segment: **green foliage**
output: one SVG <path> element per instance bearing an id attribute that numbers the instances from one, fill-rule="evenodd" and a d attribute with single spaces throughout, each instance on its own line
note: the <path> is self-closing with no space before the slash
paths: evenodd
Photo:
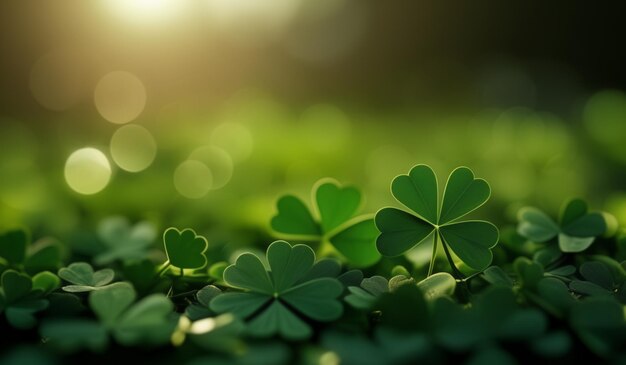
<path id="1" fill-rule="evenodd" d="M 318 321 L 333 321 L 342 315 L 342 305 L 337 299 L 344 289 L 341 283 L 334 278 L 311 275 L 315 260 L 315 253 L 306 245 L 291 245 L 284 241 L 276 241 L 268 247 L 266 256 L 269 266 L 269 271 L 257 256 L 247 253 L 240 256 L 234 265 L 229 266 L 224 273 L 224 280 L 229 286 L 245 290 L 241 292 L 225 293 L 214 298 L 210 304 L 211 309 L 219 313 L 230 312 L 240 318 L 247 320 L 247 333 L 255 336 L 264 337 L 278 334 L 287 339 L 306 339 L 312 334 L 310 326 L 298 317 L 303 316 Z"/>
<path id="2" fill-rule="evenodd" d="M 110 217 L 100 222 L 98 229 L 98 236 L 105 245 L 106 249 L 102 252 L 95 256 L 94 261 L 97 265 L 105 265 L 117 260 L 131 261 L 146 258 L 148 254 L 148 250 L 156 238 L 156 230 L 152 224 L 148 222 L 141 222 L 131 226 L 128 220 L 123 217 Z"/>
<path id="3" fill-rule="evenodd" d="M 208 246 L 207 240 L 203 237 L 198 235 L 191 229 L 185 229 L 181 231 L 175 228 L 168 228 L 163 235 L 164 246 L 170 264 L 181 269 L 194 269 L 203 268 L 207 263 L 205 252 Z"/>
<path id="4" fill-rule="evenodd" d="M 60 249 L 31 249 L 25 231 L 13 230 L 1 235 L 0 322 L 17 333 L 0 346 L 13 347 L 27 339 L 42 339 L 37 346 L 27 347 L 32 357 L 13 349 L 7 359 L 24 363 L 53 359 L 87 362 L 105 354 L 114 361 L 130 361 L 129 353 L 146 362 L 179 362 L 193 364 L 377 364 L 456 363 L 461 358 L 469 364 L 516 364 L 520 358 L 542 364 L 567 360 L 616 363 L 626 355 L 622 346 L 626 341 L 626 262 L 623 257 L 624 235 L 608 236 L 605 214 L 587 212 L 586 204 L 579 199 L 566 204 L 557 223 L 535 208 L 523 208 L 519 227 L 503 230 L 502 245 L 492 252 L 499 232 L 490 222 L 459 220 L 486 202 L 490 193 L 489 186 L 465 167 L 453 170 L 440 199 L 435 173 L 423 164 L 393 180 L 391 192 L 409 211 L 383 207 L 374 218 L 378 227 L 370 242 L 352 240 L 353 246 L 337 243 L 359 231 L 359 224 L 373 219 L 356 215 L 361 199 L 358 190 L 323 179 L 313 191 L 314 208 L 309 210 L 301 200 L 289 196 L 281 198 L 272 225 L 276 232 L 332 244 L 345 260 L 329 257 L 318 260 L 311 246 L 277 241 L 269 245 L 264 256 L 238 250 L 233 243 L 209 248 L 206 239 L 189 229 L 168 228 L 164 233 L 164 253 L 149 253 L 154 234 L 142 223 L 132 227 L 122 218 L 107 219 L 99 226 L 99 236 L 106 246 L 93 261 L 108 266 L 96 270 L 86 262 L 72 262 L 60 269 Z M 416 246 L 433 244 L 430 265 L 417 264 L 402 257 L 382 257 L 369 251 L 375 243 L 383 256 L 399 256 Z M 438 247 L 442 247 L 453 273 L 435 272 Z M 590 243 L 584 250 L 571 250 L 571 243 Z M 565 234 L 573 239 L 564 241 L 568 249 L 563 249 L 561 239 Z M 602 235 L 602 245 L 588 246 Z M 460 271 L 469 267 L 475 272 L 467 276 Z M 353 266 L 367 266 L 364 273 Z M 44 268 L 58 269 L 58 276 Z"/>
<path id="5" fill-rule="evenodd" d="M 0 315 L 3 311 L 7 320 L 13 327 L 20 329 L 29 329 L 35 326 L 37 321 L 34 314 L 47 308 L 49 301 L 43 298 L 43 290 L 37 288 L 33 288 L 33 283 L 27 275 L 19 273 L 13 270 L 6 270 L 0 278 Z"/>
<path id="6" fill-rule="evenodd" d="M 0 272 L 10 268 L 18 270 L 22 270 L 31 275 L 47 270 L 51 271 L 55 271 L 59 268 L 61 263 L 62 249 L 58 242 L 51 240 L 42 240 L 31 246 L 29 237 L 26 231 L 19 229 L 3 232 L 0 236 Z"/>
<path id="7" fill-rule="evenodd" d="M 173 312 L 173 303 L 162 294 L 156 294 L 150 295 L 135 303 L 136 293 L 132 286 L 125 282 L 119 282 L 91 292 L 89 296 L 89 306 L 96 316 L 97 321 L 79 319 L 70 321 L 53 320 L 46 323 L 40 329 L 41 335 L 53 346 L 68 351 L 84 348 L 100 351 L 106 348 L 108 344 L 108 334 L 112 335 L 118 343 L 128 346 L 139 345 L 156 345 L 168 342 L 177 322 L 177 317 Z"/>
<path id="8" fill-rule="evenodd" d="M 391 190 L 394 197 L 413 213 L 390 207 L 381 209 L 376 215 L 376 224 L 381 233 L 377 240 L 377 248 L 384 256 L 399 256 L 417 245 L 428 243 L 434 245 L 432 260 L 434 261 L 438 240 L 440 239 L 445 250 L 449 247 L 459 259 L 474 270 L 481 271 L 488 267 L 492 260 L 491 250 L 498 242 L 498 229 L 492 224 L 485 221 L 457 221 L 461 218 L 484 204 L 490 196 L 490 188 L 486 181 L 475 178 L 473 172 L 465 167 L 459 167 L 450 174 L 444 190 L 442 203 L 439 202 L 438 185 L 434 171 L 428 165 L 417 165 L 406 175 L 396 176 L 391 185 Z"/>
<path id="9" fill-rule="evenodd" d="M 518 214 L 519 223 L 518 228 L 519 234 L 534 242 L 541 243 L 547 242 L 558 237 L 558 246 L 562 252 L 572 253 L 581 252 L 589 248 L 596 238 L 604 234 L 607 230 L 607 226 L 603 214 L 597 212 L 589 213 L 587 203 L 580 199 L 574 199 L 565 203 L 562 207 L 558 224 L 544 212 L 536 208 L 530 207 L 526 207 L 521 209 Z"/>
<path id="10" fill-rule="evenodd" d="M 312 191 L 313 206 L 310 210 L 302 200 L 292 195 L 287 195 L 280 198 L 277 203 L 277 215 L 271 219 L 271 228 L 282 237 L 294 240 L 311 241 L 330 244 L 351 264 L 358 267 L 366 267 L 374 264 L 381 258 L 374 245 L 378 233 L 371 217 L 367 215 L 357 215 L 361 205 L 361 193 L 353 186 L 342 186 L 333 179 L 322 179 L 315 184 Z"/>
<path id="11" fill-rule="evenodd" d="M 94 272 L 93 268 L 87 263 L 80 262 L 71 264 L 66 268 L 61 268 L 58 272 L 58 276 L 64 280 L 74 285 L 63 286 L 62 290 L 69 292 L 85 292 L 97 290 L 104 288 L 114 280 L 115 272 L 111 269 L 103 269 Z"/>

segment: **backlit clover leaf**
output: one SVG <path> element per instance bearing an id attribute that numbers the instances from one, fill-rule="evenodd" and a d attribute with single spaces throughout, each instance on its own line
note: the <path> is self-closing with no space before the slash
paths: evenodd
<path id="1" fill-rule="evenodd" d="M 33 280 L 28 276 L 13 270 L 7 270 L 2 275 L 0 279 L 0 314 L 4 312 L 7 320 L 13 327 L 21 329 L 28 329 L 34 327 L 36 324 L 35 314 L 47 308 L 49 301 L 43 298 L 46 291 L 54 289 L 54 280 L 49 277 L 43 279 L 44 284 L 39 283 L 34 285 Z M 58 285 L 58 279 L 52 273 L 47 273 L 46 276 L 51 275 L 56 279 L 56 285 Z M 52 279 L 53 283 L 48 282 Z M 41 281 L 38 278 L 37 282 Z"/>
<path id="2" fill-rule="evenodd" d="M 329 243 L 351 264 L 358 267 L 364 267 L 372 265 L 379 260 L 380 256 L 376 249 L 375 242 L 378 233 L 372 217 L 368 215 L 362 215 L 356 216 L 361 204 L 361 193 L 353 186 L 341 186 L 337 181 L 330 179 L 322 179 L 316 183 L 312 190 L 313 207 L 310 211 L 304 202 L 296 196 L 288 195 L 281 197 L 277 203 L 277 215 L 271 219 L 271 228 L 284 238 L 302 241 L 316 241 L 322 244 Z"/>
<path id="3" fill-rule="evenodd" d="M 607 229 L 606 223 L 602 213 L 596 212 L 588 213 L 588 208 L 586 202 L 580 199 L 574 199 L 565 203 L 562 207 L 558 224 L 542 211 L 533 207 L 526 207 L 521 209 L 518 214 L 519 223 L 518 228 L 519 234 L 534 242 L 539 243 L 547 242 L 558 236 L 558 244 L 561 251 L 570 253 L 581 252 L 585 250 L 594 242 L 595 238 L 604 234 Z"/>
<path id="4" fill-rule="evenodd" d="M 312 332 L 311 327 L 302 318 L 306 318 L 322 322 L 335 320 L 341 316 L 343 308 L 338 298 L 344 290 L 343 286 L 336 278 L 320 277 L 312 271 L 316 256 L 310 247 L 300 244 L 292 246 L 284 241 L 276 241 L 267 248 L 268 270 L 257 256 L 246 252 L 238 257 L 235 264 L 228 267 L 224 273 L 224 280 L 229 286 L 245 290 L 241 292 L 232 292 L 219 295 L 210 302 L 211 309 L 219 313 L 229 312 L 247 321 L 247 332 L 252 336 L 265 337 L 277 334 L 287 339 L 298 340 L 308 338 Z"/>
<path id="5" fill-rule="evenodd" d="M 105 265 L 117 260 L 139 260 L 147 257 L 149 247 L 152 245 L 156 238 L 156 230 L 152 223 L 145 221 L 132 226 L 126 218 L 122 217 L 110 217 L 100 222 L 98 229 L 98 236 L 105 245 L 107 249 L 95 257 L 94 262 L 99 265 Z"/>
<path id="6" fill-rule="evenodd" d="M 154 345 L 167 343 L 176 326 L 178 319 L 175 313 L 173 304 L 163 293 L 153 294 L 135 302 L 137 295 L 132 286 L 126 282 L 118 282 L 100 290 L 90 293 L 89 304 L 99 321 L 84 319 L 67 319 L 49 320 L 42 324 L 40 332 L 49 345 L 70 351 L 85 348 L 96 350 L 103 350 L 108 344 L 108 334 L 112 335 L 118 343 L 128 346 L 148 344 Z"/>
<path id="7" fill-rule="evenodd" d="M 185 229 L 181 231 L 175 228 L 169 228 L 164 233 L 163 237 L 165 250 L 168 258 L 166 266 L 171 265 L 181 269 L 197 269 L 205 267 L 207 263 L 207 259 L 205 253 L 208 247 L 207 239 L 202 236 L 197 235 L 195 231 L 191 229 Z"/>
<path id="8" fill-rule="evenodd" d="M 30 246 L 30 239 L 28 235 L 24 230 L 18 229 L 5 232 L 0 235 L 0 272 L 10 268 L 20 271 L 22 270 L 31 275 L 47 270 L 57 271 L 61 263 L 62 248 L 55 240 L 41 240 Z"/>
<path id="9" fill-rule="evenodd" d="M 82 262 L 70 264 L 67 268 L 61 268 L 58 272 L 58 276 L 73 285 L 62 286 L 62 289 L 67 292 L 86 292 L 99 290 L 104 288 L 113 281 L 115 274 L 112 269 L 105 269 L 94 271 L 90 264 Z"/>
<path id="10" fill-rule="evenodd" d="M 473 172 L 468 167 L 460 167 L 451 172 L 445 187 L 441 204 L 439 198 L 437 178 L 432 169 L 426 165 L 417 165 L 411 169 L 408 175 L 396 176 L 391 185 L 391 190 L 394 197 L 412 212 L 389 207 L 381 209 L 376 215 L 376 225 L 381 232 L 377 240 L 377 248 L 385 256 L 399 256 L 417 245 L 427 242 L 434 242 L 429 275 L 432 273 L 439 238 L 453 270 L 457 271 L 448 248 L 463 262 L 472 269 L 480 271 L 488 267 L 492 260 L 492 248 L 498 243 L 498 229 L 492 224 L 485 221 L 474 220 L 458 222 L 458 219 L 473 211 L 485 203 L 490 195 L 490 187 L 485 180 L 475 178 Z"/>

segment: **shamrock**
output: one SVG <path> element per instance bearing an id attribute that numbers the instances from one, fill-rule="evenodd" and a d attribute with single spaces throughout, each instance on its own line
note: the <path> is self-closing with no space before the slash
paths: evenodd
<path id="1" fill-rule="evenodd" d="M 336 181 L 332 179 L 322 179 L 316 183 L 312 190 L 313 213 L 300 198 L 292 195 L 287 195 L 280 198 L 277 203 L 277 215 L 272 218 L 271 225 L 273 230 L 286 238 L 304 241 L 309 240 L 332 245 L 347 261 L 356 266 L 361 267 L 371 266 L 381 258 L 375 247 L 375 240 L 378 233 L 372 218 L 367 215 L 356 216 L 361 204 L 361 193 L 353 186 L 342 186 Z"/>
<path id="2" fill-rule="evenodd" d="M 35 314 L 47 308 L 49 304 L 47 300 L 42 298 L 43 290 L 33 287 L 33 282 L 31 278 L 14 270 L 6 270 L 0 278 L 0 313 L 4 312 L 7 320 L 13 327 L 20 329 L 28 329 L 34 327 L 36 323 Z"/>
<path id="3" fill-rule="evenodd" d="M 115 275 L 113 269 L 103 269 L 95 272 L 89 263 L 79 262 L 70 264 L 67 268 L 61 268 L 58 272 L 59 277 L 73 284 L 65 286 L 61 289 L 68 292 L 85 292 L 99 290 L 105 288 L 113 280 Z"/>
<path id="4" fill-rule="evenodd" d="M 300 318 L 304 317 L 319 321 L 331 321 L 341 317 L 343 307 L 337 298 L 343 293 L 343 286 L 337 279 L 319 276 L 314 271 L 315 254 L 310 247 L 300 244 L 292 246 L 284 241 L 276 241 L 267 248 L 268 270 L 257 256 L 246 252 L 238 257 L 235 264 L 229 266 L 224 273 L 224 281 L 230 286 L 245 291 L 220 294 L 211 301 L 210 308 L 219 313 L 230 312 L 240 318 L 247 320 L 247 332 L 253 336 L 265 337 L 278 334 L 287 339 L 299 340 L 308 338 L 312 334 L 311 327 Z"/>
<path id="5" fill-rule="evenodd" d="M 581 252 L 587 249 L 594 241 L 596 237 L 604 234 L 607 229 L 606 223 L 602 213 L 596 212 L 588 213 L 588 207 L 586 202 L 580 199 L 574 199 L 565 203 L 562 207 L 558 224 L 542 211 L 533 207 L 527 207 L 520 209 L 518 214 L 519 224 L 517 229 L 519 234 L 534 242 L 541 243 L 547 242 L 558 236 L 558 243 L 559 247 L 562 252 L 573 253 Z"/>
<path id="6" fill-rule="evenodd" d="M 132 226 L 126 218 L 122 217 L 110 217 L 99 223 L 98 230 L 98 235 L 100 239 L 106 246 L 106 250 L 95 257 L 94 262 L 99 265 L 103 265 L 108 264 L 116 260 L 138 260 L 147 257 L 147 250 L 152 244 L 156 237 L 156 231 L 152 223 L 145 221 Z"/>
<path id="7" fill-rule="evenodd" d="M 614 296 L 622 303 L 626 304 L 626 272 L 622 266 L 618 263 L 614 262 L 616 270 L 611 270 L 608 265 L 600 261 L 590 261 L 582 264 L 579 269 L 580 274 L 585 280 L 574 280 L 570 282 L 569 287 L 571 290 L 581 295 L 594 297 L 597 296 Z"/>
<path id="8" fill-rule="evenodd" d="M 6 268 L 23 269 L 28 274 L 32 275 L 45 270 L 56 270 L 60 265 L 62 249 L 58 242 L 51 240 L 40 240 L 30 247 L 30 240 L 26 231 L 19 229 L 8 231 L 0 235 L 0 272 Z"/>
<path id="9" fill-rule="evenodd" d="M 390 207 L 384 208 L 377 212 L 375 221 L 380 233 L 377 240 L 377 248 L 385 256 L 399 256 L 415 246 L 427 242 L 433 242 L 433 251 L 429 273 L 432 273 L 437 247 L 437 241 L 440 239 L 447 257 L 452 267 L 456 272 L 448 247 L 470 268 L 480 271 L 488 267 L 492 260 L 491 249 L 498 243 L 498 229 L 490 222 L 474 220 L 458 222 L 457 220 L 484 204 L 490 196 L 490 187 L 485 180 L 475 178 L 473 172 L 467 167 L 456 168 L 449 176 L 443 195 L 443 201 L 439 204 L 437 179 L 432 169 L 426 165 L 417 165 L 411 169 L 408 175 L 396 176 L 391 185 L 391 190 L 394 197 L 413 213 Z"/>
<path id="10" fill-rule="evenodd" d="M 163 237 L 165 250 L 168 258 L 167 265 L 172 265 L 181 269 L 195 269 L 202 268 L 207 265 L 207 260 L 205 253 L 208 247 L 208 243 L 205 237 L 197 235 L 195 231 L 191 229 L 185 229 L 181 231 L 172 227 L 165 231 Z"/>
<path id="11" fill-rule="evenodd" d="M 101 350 L 107 346 L 109 333 L 122 345 L 131 346 L 141 344 L 162 344 L 168 342 L 170 337 L 176 326 L 177 320 L 172 302 L 163 294 L 152 294 L 135 303 L 136 293 L 132 286 L 126 282 L 118 282 L 96 291 L 91 292 L 89 299 L 89 304 L 99 321 L 83 319 L 61 320 L 51 320 L 44 323 L 40 330 L 42 337 L 46 338 L 48 344 L 67 350 L 86 348 Z"/>

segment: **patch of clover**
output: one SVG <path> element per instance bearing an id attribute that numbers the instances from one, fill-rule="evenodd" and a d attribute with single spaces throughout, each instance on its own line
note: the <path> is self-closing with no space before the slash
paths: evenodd
<path id="1" fill-rule="evenodd" d="M 312 330 L 307 321 L 313 320 L 323 322 L 335 320 L 341 316 L 343 308 L 339 298 L 345 288 L 336 278 L 322 277 L 312 271 L 315 261 L 315 254 L 311 248 L 303 244 L 292 245 L 284 241 L 276 241 L 269 245 L 266 255 L 268 264 L 267 269 L 257 256 L 246 252 L 238 257 L 235 264 L 229 266 L 224 272 L 224 280 L 230 287 L 241 289 L 241 292 L 230 292 L 218 295 L 210 302 L 210 308 L 217 313 L 231 313 L 241 319 L 245 320 L 247 333 L 253 336 L 264 337 L 279 335 L 286 339 L 295 340 L 305 339 L 311 336 Z"/>
<path id="2" fill-rule="evenodd" d="M 19 271 L 23 271 L 31 275 L 47 270 L 55 271 L 61 266 L 62 247 L 58 242 L 48 239 L 40 240 L 31 245 L 29 234 L 25 230 L 19 229 L 14 229 L 0 234 L 0 272 L 9 269 L 14 269 Z"/>
<path id="3" fill-rule="evenodd" d="M 109 264 L 117 260 L 123 260 L 128 261 L 145 259 L 149 253 L 149 249 L 155 241 L 157 235 L 155 227 L 152 223 L 145 221 L 133 225 L 124 217 L 117 216 L 104 219 L 99 223 L 97 232 L 99 239 L 105 244 L 105 250 L 94 257 L 94 263 L 98 265 L 104 265 Z"/>

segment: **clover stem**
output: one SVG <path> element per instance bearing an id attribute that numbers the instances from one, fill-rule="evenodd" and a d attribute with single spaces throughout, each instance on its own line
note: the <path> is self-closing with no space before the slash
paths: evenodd
<path id="1" fill-rule="evenodd" d="M 166 260 L 161 266 L 158 270 L 156 274 L 157 277 L 160 277 L 163 272 L 168 269 L 171 265 L 169 260 Z"/>
<path id="2" fill-rule="evenodd" d="M 427 277 L 429 277 L 432 275 L 436 258 L 438 246 L 438 234 L 439 233 L 435 232 L 433 240 L 433 246 L 430 264 L 429 267 Z"/>
<path id="3" fill-rule="evenodd" d="M 458 279 L 463 280 L 464 276 L 456 266 L 447 246 L 447 245 L 444 240 L 440 237 L 445 254 L 448 261 L 450 265 L 452 270 L 457 278 Z M 439 232 L 436 233 L 439 235 Z"/>

